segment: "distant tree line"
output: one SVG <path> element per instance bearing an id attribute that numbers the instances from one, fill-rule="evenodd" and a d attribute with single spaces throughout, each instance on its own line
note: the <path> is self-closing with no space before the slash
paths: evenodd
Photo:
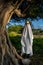
<path id="1" fill-rule="evenodd" d="M 24 26 L 20 25 L 12 25 L 14 26 L 10 26 L 9 25 L 8 30 L 9 33 L 13 31 L 14 32 L 16 32 L 20 34 L 22 33 Z M 43 34 L 43 30 L 39 29 L 31 29 L 33 30 L 33 34 L 37 34 L 35 35 L 39 34 Z"/>

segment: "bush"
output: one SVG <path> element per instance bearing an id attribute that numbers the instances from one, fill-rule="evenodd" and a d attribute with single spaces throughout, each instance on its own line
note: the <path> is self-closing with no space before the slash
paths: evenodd
<path id="1" fill-rule="evenodd" d="M 8 27 L 8 32 L 10 33 L 11 32 L 15 32 L 21 34 L 22 30 L 23 30 L 23 26 L 22 25 L 18 25 L 14 26 L 15 25 Z"/>

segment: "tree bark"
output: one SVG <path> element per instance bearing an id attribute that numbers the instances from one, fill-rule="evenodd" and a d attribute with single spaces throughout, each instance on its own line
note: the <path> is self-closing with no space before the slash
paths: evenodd
<path id="1" fill-rule="evenodd" d="M 12 46 L 8 36 L 8 32 L 6 30 L 6 25 L 11 18 L 12 14 L 13 16 L 14 11 L 14 7 L 10 5 L 8 6 L 4 6 L 6 7 L 1 6 L 0 15 L 0 65 L 19 65 L 18 60 L 19 59 L 24 59 L 22 57 L 17 54 L 19 53 L 17 53 L 15 48 Z"/>

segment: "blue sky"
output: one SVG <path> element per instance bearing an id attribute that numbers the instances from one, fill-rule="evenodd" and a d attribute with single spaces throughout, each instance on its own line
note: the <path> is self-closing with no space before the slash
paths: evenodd
<path id="1" fill-rule="evenodd" d="M 37 28 L 43 29 L 43 19 L 39 19 L 37 20 L 31 20 L 32 24 L 33 24 L 34 28 L 39 29 Z M 18 22 L 13 19 L 11 21 L 10 19 L 10 24 L 13 25 L 24 25 L 25 24 L 25 20 L 18 21 Z"/>
<path id="2" fill-rule="evenodd" d="M 36 20 L 32 21 L 32 24 L 35 26 L 33 27 L 37 29 L 38 28 L 43 29 L 43 19 L 38 19 L 40 20 Z"/>

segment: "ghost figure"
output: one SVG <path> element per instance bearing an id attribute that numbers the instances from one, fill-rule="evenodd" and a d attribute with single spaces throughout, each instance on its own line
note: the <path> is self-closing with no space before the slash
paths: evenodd
<path id="1" fill-rule="evenodd" d="M 33 54 L 33 49 L 32 51 L 33 41 L 33 35 L 31 27 L 29 21 L 27 21 L 22 34 L 21 41 L 22 49 L 21 53 L 23 54 L 26 53 L 24 54 L 29 54 L 31 57 Z"/>

